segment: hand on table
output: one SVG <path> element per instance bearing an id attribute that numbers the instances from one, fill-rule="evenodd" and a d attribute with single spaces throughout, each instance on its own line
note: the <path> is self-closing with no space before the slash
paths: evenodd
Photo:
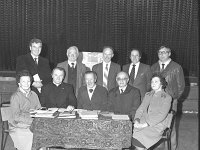
<path id="1" fill-rule="evenodd" d="M 67 111 L 73 111 L 74 110 L 74 106 L 69 105 L 67 108 Z"/>

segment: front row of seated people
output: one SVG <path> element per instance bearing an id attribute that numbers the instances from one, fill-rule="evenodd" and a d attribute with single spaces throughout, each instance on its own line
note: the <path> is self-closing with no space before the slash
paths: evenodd
<path id="1" fill-rule="evenodd" d="M 86 85 L 79 88 L 77 100 L 71 85 L 67 83 L 62 83 L 65 76 L 65 69 L 57 67 L 52 70 L 52 82 L 42 87 L 41 97 L 40 102 L 36 93 L 30 90 L 32 78 L 28 71 L 24 70 L 18 73 L 16 79 L 19 87 L 17 91 L 13 94 L 11 98 L 12 116 L 9 120 L 9 126 L 11 130 L 10 134 L 15 146 L 18 150 L 31 150 L 32 145 L 33 135 L 29 128 L 33 120 L 30 116 L 30 109 L 38 109 L 42 107 L 51 108 L 49 107 L 66 108 L 71 111 L 75 108 L 79 108 L 83 109 L 108 111 L 116 113 L 129 115 L 134 122 L 133 139 L 134 137 L 133 144 L 139 149 L 143 149 L 148 148 L 155 144 L 161 137 L 162 133 L 166 127 L 162 123 L 168 114 L 171 104 L 171 97 L 164 91 L 165 83 L 165 79 L 158 74 L 157 74 L 152 77 L 151 84 L 152 92 L 147 92 L 141 104 L 140 97 L 140 93 L 138 89 L 133 87 L 128 84 L 129 78 L 128 74 L 125 72 L 119 72 L 116 77 L 117 87 L 112 89 L 108 93 L 105 87 L 96 84 L 97 76 L 94 71 L 87 71 L 84 76 Z"/>

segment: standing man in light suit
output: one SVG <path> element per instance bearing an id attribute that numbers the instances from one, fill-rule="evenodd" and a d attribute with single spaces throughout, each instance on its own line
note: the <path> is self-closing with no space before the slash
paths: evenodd
<path id="1" fill-rule="evenodd" d="M 120 65 L 113 62 L 111 62 L 112 57 L 114 56 L 113 49 L 110 47 L 107 46 L 103 48 L 103 62 L 95 65 L 93 66 L 92 70 L 96 72 L 97 74 L 97 84 L 98 84 L 105 87 L 108 91 L 117 86 L 116 80 L 115 80 L 117 75 L 121 70 L 121 69 Z"/>
<path id="2" fill-rule="evenodd" d="M 142 54 L 139 49 L 133 49 L 131 52 L 130 58 L 132 63 L 124 65 L 122 70 L 129 74 L 130 77 L 129 84 L 139 89 L 140 91 L 141 96 L 141 100 L 143 100 L 143 98 L 146 92 L 150 91 L 150 82 L 152 75 L 152 73 L 149 65 L 144 64 L 140 62 L 140 61 Z"/>
<path id="3" fill-rule="evenodd" d="M 183 70 L 181 66 L 170 58 L 171 54 L 171 49 L 167 47 L 163 46 L 161 46 L 158 51 L 158 55 L 159 61 L 152 65 L 151 69 L 153 73 L 154 73 L 158 72 L 162 74 L 162 76 L 166 79 L 167 83 L 166 92 L 171 96 L 173 100 L 172 105 L 172 111 L 173 109 L 176 113 L 177 111 L 177 104 L 180 97 L 183 94 L 185 86 L 185 82 Z M 172 131 L 171 136 L 171 148 L 172 150 L 176 150 L 177 146 L 176 127 L 176 116 L 174 122 Z"/>
<path id="4" fill-rule="evenodd" d="M 78 62 L 77 60 L 79 55 L 79 51 L 77 47 L 76 46 L 72 46 L 67 49 L 67 53 L 68 60 L 65 61 L 57 64 L 57 68 L 58 67 L 64 68 L 65 72 L 66 72 L 65 77 L 63 82 L 68 83 L 72 85 L 73 85 L 74 90 L 75 92 L 76 97 L 78 93 L 78 89 L 83 85 L 84 85 L 84 73 L 89 70 L 82 62 Z"/>

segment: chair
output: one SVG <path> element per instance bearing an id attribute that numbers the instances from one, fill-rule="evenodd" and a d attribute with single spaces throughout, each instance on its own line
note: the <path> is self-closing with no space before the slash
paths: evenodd
<path id="1" fill-rule="evenodd" d="M 166 141 L 167 141 L 167 146 L 168 150 L 171 150 L 171 134 L 174 121 L 175 111 L 171 110 L 167 116 L 166 120 L 165 118 L 165 123 L 167 127 L 164 131 L 164 132 L 160 141 L 150 148 L 147 150 L 152 150 L 157 147 L 157 146 L 161 144 L 161 142 Z"/>
<path id="2" fill-rule="evenodd" d="M 4 150 L 6 144 L 8 133 L 9 135 L 9 131 L 8 120 L 9 119 L 11 112 L 10 114 L 11 110 L 11 106 L 10 108 L 9 105 L 1 105 L 0 110 L 1 110 L 1 114 L 2 128 L 1 126 L 2 130 L 1 128 L 2 131 L 1 136 L 2 134 L 1 145 L 1 150 Z"/>

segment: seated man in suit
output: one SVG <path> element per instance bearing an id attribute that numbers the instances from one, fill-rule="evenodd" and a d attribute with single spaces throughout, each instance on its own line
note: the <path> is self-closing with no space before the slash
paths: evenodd
<path id="1" fill-rule="evenodd" d="M 17 73 L 23 70 L 28 70 L 32 76 L 33 77 L 32 90 L 38 94 L 39 97 L 41 92 L 41 87 L 51 81 L 51 72 L 49 64 L 49 62 L 47 59 L 40 56 L 39 56 L 41 52 L 42 46 L 42 41 L 39 39 L 32 39 L 29 44 L 30 52 L 28 54 L 17 57 L 16 66 L 16 73 Z"/>
<path id="2" fill-rule="evenodd" d="M 67 53 L 68 60 L 65 61 L 58 64 L 57 63 L 57 67 L 59 67 L 64 68 L 64 69 L 66 73 L 65 77 L 63 82 L 67 83 L 72 84 L 76 95 L 76 97 L 78 93 L 78 89 L 83 85 L 84 85 L 84 73 L 90 69 L 85 66 L 82 62 L 78 62 L 79 51 L 77 47 L 76 46 L 72 46 L 67 49 Z"/>
<path id="3" fill-rule="evenodd" d="M 86 86 L 83 86 L 79 88 L 77 100 L 78 100 L 78 104 L 77 108 L 79 109 L 94 110 L 106 110 L 107 98 L 107 91 L 105 87 L 101 86 L 96 84 L 97 76 L 95 72 L 91 71 L 87 71 L 85 74 L 85 78 Z"/>
<path id="4" fill-rule="evenodd" d="M 141 96 L 141 100 L 142 100 L 146 92 L 150 91 L 150 82 L 152 75 L 152 73 L 149 65 L 144 64 L 140 62 L 141 56 L 142 58 L 142 53 L 137 49 L 133 49 L 130 56 L 131 62 L 130 64 L 127 64 L 123 66 L 122 70 L 129 74 L 130 77 L 129 84 L 139 89 L 140 91 Z"/>
<path id="5" fill-rule="evenodd" d="M 73 89 L 72 85 L 65 83 L 63 83 L 63 80 L 65 75 L 65 71 L 63 68 L 57 67 L 53 69 L 52 74 L 53 82 L 50 83 L 42 87 L 41 98 L 40 100 L 42 107 L 53 108 L 66 108 L 69 110 L 67 111 L 71 111 L 75 108 L 76 108 L 77 103 L 76 102 L 76 98 Z"/>
<path id="6" fill-rule="evenodd" d="M 117 75 L 116 80 L 118 84 L 118 87 L 111 89 L 108 95 L 108 108 L 107 110 L 112 112 L 122 114 L 126 114 L 130 116 L 130 118 L 134 118 L 135 114 L 135 113 L 141 102 L 140 99 L 140 94 L 139 89 L 135 88 L 128 84 L 129 78 L 128 74 L 125 72 L 119 72 Z"/>
<path id="7" fill-rule="evenodd" d="M 98 77 L 97 81 L 97 85 L 98 84 L 105 87 L 108 91 L 113 88 L 117 86 L 116 80 L 115 80 L 117 73 L 118 73 L 122 70 L 121 69 L 120 65 L 113 62 L 111 62 L 112 57 L 114 56 L 113 49 L 110 47 L 107 46 L 103 48 L 103 62 L 95 65 L 93 66 L 92 70 L 96 72 Z"/>

